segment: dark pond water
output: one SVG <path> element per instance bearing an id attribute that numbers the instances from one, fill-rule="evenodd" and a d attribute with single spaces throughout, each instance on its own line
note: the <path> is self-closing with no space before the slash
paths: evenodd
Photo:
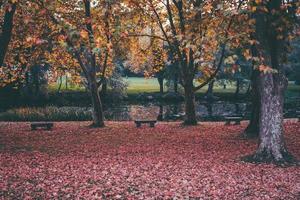
<path id="1" fill-rule="evenodd" d="M 184 103 L 166 103 L 162 104 L 157 102 L 155 103 L 133 104 L 121 104 L 106 106 L 104 106 L 104 112 L 106 120 L 121 121 L 129 121 L 137 119 L 156 119 L 162 121 L 171 121 L 182 120 L 185 114 L 184 109 Z M 81 106 L 82 107 L 66 106 L 61 107 L 55 106 L 46 106 L 48 107 L 18 108 L 1 112 L 0 113 L 0 120 L 8 121 L 12 120 L 27 121 L 45 120 L 56 121 L 56 120 L 63 121 L 91 120 L 92 108 Z M 244 116 L 245 119 L 249 119 L 251 111 L 251 104 L 246 102 L 240 102 L 218 101 L 211 102 L 205 101 L 196 101 L 196 114 L 199 121 L 222 121 L 225 116 L 232 116 L 236 115 L 240 116 Z M 285 111 L 285 118 L 289 118 L 296 117 L 296 111 L 300 109 L 300 101 L 295 102 L 290 102 L 285 104 L 284 113 Z"/>
<path id="2" fill-rule="evenodd" d="M 156 119 L 166 121 L 181 120 L 184 115 L 184 103 L 178 103 L 176 104 L 170 104 L 166 105 L 160 104 L 131 105 L 125 105 L 113 106 L 108 108 L 104 108 L 105 112 L 105 116 L 107 120 L 124 121 L 132 120 L 137 119 Z M 234 103 L 221 101 L 213 103 L 208 103 L 200 102 L 196 103 L 196 113 L 198 120 L 207 121 L 214 121 L 223 120 L 224 116 L 239 115 L 243 115 L 248 119 L 251 112 L 251 105 L 248 103 Z M 300 110 L 300 107 L 292 106 L 296 104 L 290 105 L 285 105 L 285 118 L 294 117 L 296 110 Z"/>
<path id="3" fill-rule="evenodd" d="M 184 115 L 184 104 L 176 104 L 162 105 L 149 104 L 145 105 L 129 105 L 119 106 L 111 108 L 105 108 L 105 115 L 106 119 L 120 121 L 124 120 L 145 119 L 157 119 L 166 121 L 173 120 L 180 120 Z M 219 120 L 223 117 L 227 115 L 239 115 L 245 113 L 247 110 L 247 104 L 243 103 L 238 103 L 234 104 L 228 103 L 222 103 L 204 104 L 196 103 L 196 113 L 199 120 Z"/>

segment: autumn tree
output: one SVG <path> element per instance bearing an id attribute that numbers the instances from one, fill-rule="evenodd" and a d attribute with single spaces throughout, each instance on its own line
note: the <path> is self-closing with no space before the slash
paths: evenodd
<path id="1" fill-rule="evenodd" d="M 101 98 L 99 94 L 106 79 L 113 71 L 112 58 L 112 45 L 113 35 L 116 34 L 116 29 L 113 29 L 113 24 L 114 19 L 113 12 L 114 12 L 113 8 L 114 2 L 106 0 L 100 1 L 93 1 L 88 0 L 78 1 L 75 0 L 66 2 L 59 1 L 45 2 L 41 1 L 39 2 L 40 6 L 44 8 L 45 14 L 51 22 L 53 31 L 56 35 L 56 45 L 60 45 L 64 47 L 64 50 L 70 54 L 77 62 L 85 79 L 85 81 L 91 97 L 93 108 L 93 126 L 98 127 L 104 127 L 104 118 Z M 54 56 L 58 56 L 59 52 L 53 52 Z"/>
<path id="2" fill-rule="evenodd" d="M 173 55 L 173 59 L 178 63 L 180 74 L 180 82 L 184 89 L 185 97 L 185 104 L 186 118 L 184 123 L 187 125 L 193 125 L 197 124 L 195 109 L 195 92 L 206 85 L 216 76 L 222 65 L 229 37 L 233 40 L 234 36 L 230 30 L 239 9 L 243 2 L 231 1 L 195 1 L 169 0 L 163 1 L 145 0 L 132 3 L 131 1 L 132 8 L 139 10 L 145 15 L 148 15 L 157 25 L 160 31 L 154 37 L 163 40 L 167 44 L 170 51 Z M 206 78 L 203 77 L 204 71 L 210 75 Z M 198 80 L 198 84 L 195 85 L 195 80 Z"/>
<path id="3" fill-rule="evenodd" d="M 256 39 L 255 46 L 257 56 L 253 58 L 259 73 L 256 78 L 257 90 L 259 97 L 260 106 L 259 113 L 259 143 L 258 148 L 254 155 L 245 158 L 247 160 L 261 162 L 267 162 L 284 163 L 293 161 L 293 158 L 286 147 L 283 135 L 283 116 L 284 94 L 288 84 L 285 72 L 284 62 L 286 61 L 286 55 L 290 40 L 297 34 L 299 34 L 299 1 L 288 1 L 274 0 L 272 1 L 252 1 L 250 9 L 254 12 L 255 18 L 255 27 L 254 38 Z"/>
<path id="4" fill-rule="evenodd" d="M 160 88 L 160 94 L 162 95 L 164 91 L 165 67 L 167 61 L 166 58 L 166 50 L 164 49 L 164 45 L 163 41 L 156 39 L 153 34 L 153 30 L 148 32 L 148 37 L 140 35 L 131 35 L 126 39 L 130 44 L 128 48 L 130 50 L 127 54 L 127 59 L 126 64 L 129 69 L 134 72 L 139 73 L 143 73 L 146 78 L 152 77 L 156 77 L 158 81 Z M 148 29 L 146 28 L 144 31 Z"/>
<path id="5" fill-rule="evenodd" d="M 26 86 L 26 80 L 28 80 L 30 72 L 35 65 L 34 69 L 38 69 L 37 65 L 38 66 L 46 64 L 45 58 L 45 54 L 49 49 L 52 43 L 49 43 L 50 37 L 50 30 L 46 21 L 42 20 L 43 14 L 34 2 L 30 0 L 25 0 L 21 1 L 17 1 L 18 9 L 15 13 L 13 20 L 14 26 L 11 32 L 9 47 L 6 52 L 7 56 L 5 56 L 4 63 L 0 71 L 0 87 L 10 88 L 14 88 L 19 91 Z"/>

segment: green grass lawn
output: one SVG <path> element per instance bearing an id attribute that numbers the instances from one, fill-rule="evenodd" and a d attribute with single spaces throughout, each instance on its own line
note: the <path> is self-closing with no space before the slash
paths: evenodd
<path id="1" fill-rule="evenodd" d="M 158 82 L 156 78 L 149 78 L 132 77 L 128 78 L 124 78 L 125 80 L 128 84 L 127 92 L 129 95 L 132 94 L 136 94 L 146 92 L 159 92 L 159 86 Z M 226 90 L 225 88 L 224 90 L 223 85 L 217 84 L 215 84 L 214 89 L 214 93 L 234 93 L 236 88 L 235 83 L 231 83 L 233 84 L 227 84 Z M 67 90 L 64 82 L 62 85 L 61 91 L 85 91 L 85 87 L 78 85 L 70 85 L 70 83 Z M 299 93 L 300 95 L 300 86 L 296 85 L 291 82 L 290 83 L 288 89 L 288 95 L 291 93 Z M 55 92 L 58 88 L 58 84 L 51 84 L 49 87 L 50 91 Z M 207 86 L 203 87 L 198 93 L 205 93 L 207 89 Z M 166 92 L 167 88 L 165 85 L 165 90 Z M 240 92 L 244 92 L 243 90 Z"/>
<path id="2" fill-rule="evenodd" d="M 133 77 L 125 79 L 126 80 L 128 84 L 128 88 L 127 90 L 128 94 L 134 94 L 144 92 L 159 92 L 159 86 L 158 82 L 156 78 L 144 79 L 146 78 L 131 78 Z M 214 92 L 219 93 L 231 93 L 235 92 L 235 85 L 233 84 L 227 84 L 227 88 L 223 90 L 223 86 L 218 84 L 216 84 L 214 88 Z M 201 93 L 205 93 L 207 89 L 207 86 L 206 86 L 197 92 Z M 166 92 L 167 88 L 165 85 L 165 90 Z"/>
<path id="3" fill-rule="evenodd" d="M 128 78 L 124 78 L 125 82 L 129 83 L 128 84 L 127 93 L 130 94 L 136 94 L 146 92 L 150 92 L 148 93 L 155 92 L 159 92 L 159 86 L 158 82 L 156 78 L 149 78 L 135 77 L 132 77 Z M 235 85 L 233 84 L 228 84 L 226 89 L 224 91 L 223 86 L 216 84 L 213 90 L 217 93 L 233 93 L 235 90 Z M 64 81 L 61 88 L 61 91 L 85 91 L 85 87 L 78 85 L 70 85 L 70 83 L 67 89 Z M 54 92 L 58 90 L 59 85 L 60 84 L 56 83 L 55 84 L 51 84 L 49 87 L 50 91 Z M 207 86 L 203 87 L 199 92 L 202 93 L 206 92 L 207 88 Z M 164 89 L 167 90 L 167 88 L 165 85 Z"/>
<path id="4" fill-rule="evenodd" d="M 124 78 L 127 83 L 128 83 L 128 87 L 127 90 L 128 94 L 134 94 L 146 92 L 159 92 L 159 85 L 157 79 L 153 78 L 147 78 L 132 77 L 128 78 Z M 164 87 L 165 91 L 167 89 L 166 86 Z"/>

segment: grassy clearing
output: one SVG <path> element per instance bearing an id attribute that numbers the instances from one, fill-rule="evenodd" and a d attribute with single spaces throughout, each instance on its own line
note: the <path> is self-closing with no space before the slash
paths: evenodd
<path id="1" fill-rule="evenodd" d="M 128 94 L 135 94 L 143 92 L 159 92 L 159 85 L 157 79 L 153 78 L 148 79 L 142 78 L 131 78 L 133 77 L 125 79 L 127 80 L 129 86 L 127 90 Z M 234 93 L 236 89 L 236 84 L 233 82 L 234 83 L 226 84 L 226 89 L 224 89 L 222 84 L 218 83 L 215 84 L 214 89 L 214 93 Z M 290 82 L 288 88 L 288 92 L 298 92 L 300 95 L 300 85 L 296 85 L 292 82 Z M 204 94 L 207 90 L 208 86 L 204 87 L 197 92 Z M 246 88 L 243 88 L 241 92 L 245 92 Z M 167 90 L 167 88 L 165 85 L 165 90 Z"/>
<path id="2" fill-rule="evenodd" d="M 79 85 L 71 85 L 66 88 L 65 84 L 64 86 L 63 84 L 61 87 L 61 90 L 59 91 L 64 92 L 77 92 L 81 91 L 81 92 L 85 91 L 85 88 L 83 86 Z M 49 85 L 48 88 L 50 92 L 54 92 L 53 93 L 58 91 L 59 85 L 57 83 L 53 83 Z"/>
<path id="3" fill-rule="evenodd" d="M 159 85 L 157 79 L 153 78 L 146 79 L 144 78 L 131 77 L 129 78 L 125 78 L 125 80 L 128 84 L 128 86 L 127 90 L 128 94 L 136 94 L 146 92 L 159 92 Z M 168 87 L 164 87 L 165 91 L 167 88 Z"/>
<path id="4" fill-rule="evenodd" d="M 127 78 L 126 80 L 128 83 L 128 88 L 127 90 L 128 94 L 135 94 L 145 92 L 159 92 L 159 85 L 157 79 L 153 78 L 148 79 L 140 78 Z M 223 85 L 217 84 L 216 84 L 214 88 L 214 91 L 217 93 L 234 93 L 235 91 L 235 85 L 233 84 L 227 84 L 227 88 L 225 89 L 223 89 Z M 200 93 L 205 93 L 207 90 L 207 85 L 197 92 Z M 167 88 L 165 85 L 164 89 L 167 90 Z M 181 91 L 184 89 L 180 88 Z"/>
<path id="5" fill-rule="evenodd" d="M 155 92 L 159 92 L 159 86 L 158 82 L 156 78 L 147 78 L 135 77 L 131 77 L 129 78 L 124 78 L 124 79 L 128 84 L 127 92 L 130 96 L 132 94 L 136 94 L 145 92 L 150 93 Z M 223 90 L 223 85 L 217 84 L 215 85 L 214 90 L 217 93 L 234 93 L 235 91 L 235 84 L 233 83 L 231 84 L 227 84 L 227 88 Z M 61 88 L 61 92 L 68 91 L 85 91 L 85 87 L 78 85 L 69 85 L 67 89 L 64 82 Z M 59 85 L 56 82 L 55 84 L 51 84 L 49 87 L 50 91 L 55 92 L 58 90 Z M 205 93 L 207 89 L 207 86 L 206 86 L 199 91 L 197 92 L 201 93 Z M 166 92 L 167 89 L 166 84 L 164 88 Z"/>
<path id="6" fill-rule="evenodd" d="M 158 82 L 156 78 L 147 78 L 149 79 L 138 77 L 131 77 L 129 78 L 124 78 L 125 80 L 128 84 L 127 92 L 129 95 L 133 95 L 145 92 L 149 93 L 158 92 L 159 92 L 159 86 Z M 225 89 L 224 90 L 223 85 L 217 83 L 214 87 L 214 93 L 221 94 L 230 94 L 235 92 L 236 88 L 236 87 L 235 83 L 227 84 Z M 287 96 L 292 96 L 297 95 L 298 92 L 300 96 L 300 85 L 295 85 L 294 83 L 290 82 L 287 93 Z M 61 91 L 70 91 L 68 92 L 77 91 L 85 91 L 85 87 L 78 85 L 69 85 L 68 89 L 66 89 L 65 84 L 64 82 L 62 85 Z M 50 91 L 55 92 L 58 90 L 58 84 L 51 84 L 49 87 Z M 199 89 L 198 93 L 202 94 L 206 92 L 207 90 L 207 85 L 200 90 Z M 167 87 L 165 85 L 165 91 L 167 91 Z M 245 89 L 240 92 L 244 92 Z M 182 88 L 179 89 L 182 91 Z"/>

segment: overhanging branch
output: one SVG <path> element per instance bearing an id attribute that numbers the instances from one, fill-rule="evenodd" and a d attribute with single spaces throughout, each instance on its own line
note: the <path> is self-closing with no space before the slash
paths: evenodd
<path id="1" fill-rule="evenodd" d="M 228 43 L 229 30 L 231 27 L 233 23 L 233 20 L 236 15 L 233 15 L 230 19 L 228 26 L 226 30 L 226 32 L 225 36 L 226 40 L 224 44 L 223 45 L 221 52 L 221 56 L 219 60 L 218 64 L 215 71 L 213 73 L 206 81 L 199 85 L 195 87 L 194 86 L 194 91 L 197 91 L 205 86 L 216 77 L 216 76 L 220 70 L 222 66 L 225 55 L 227 43 Z M 237 9 L 238 10 L 240 9 L 244 1 L 245 0 L 240 0 Z M 215 58 L 214 65 L 215 67 L 216 61 L 216 60 Z"/>

